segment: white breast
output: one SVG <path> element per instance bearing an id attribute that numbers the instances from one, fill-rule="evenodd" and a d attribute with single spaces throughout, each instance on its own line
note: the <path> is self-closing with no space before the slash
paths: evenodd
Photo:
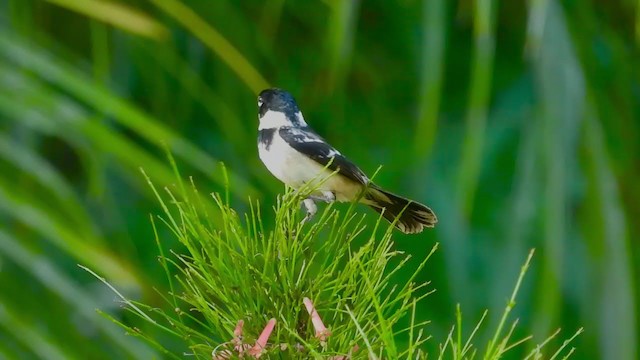
<path id="1" fill-rule="evenodd" d="M 299 188 L 308 182 L 320 180 L 330 175 L 333 172 L 292 148 L 282 139 L 276 131 L 271 142 L 268 151 L 263 143 L 259 143 L 259 157 L 268 169 L 274 176 L 287 185 L 295 189 Z M 338 201 L 351 201 L 357 196 L 362 186 L 350 180 L 336 174 L 319 187 L 319 191 L 330 191 L 334 193 Z"/>

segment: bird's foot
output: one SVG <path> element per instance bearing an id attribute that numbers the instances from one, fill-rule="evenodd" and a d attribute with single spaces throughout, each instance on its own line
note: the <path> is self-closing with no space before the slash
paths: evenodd
<path id="1" fill-rule="evenodd" d="M 314 199 L 310 198 L 306 198 L 308 199 L 304 199 L 302 203 L 302 207 L 304 207 L 306 211 L 306 215 L 304 219 L 303 218 L 302 223 L 305 223 L 313 218 L 317 212 L 317 207 L 314 201 Z"/>
<path id="2" fill-rule="evenodd" d="M 310 195 L 309 198 L 314 199 L 312 200 L 323 201 L 329 203 L 336 201 L 336 196 L 334 192 L 330 191 L 323 191 L 319 194 Z"/>
<path id="3" fill-rule="evenodd" d="M 317 206 L 314 201 L 323 201 L 329 203 L 336 201 L 336 195 L 331 191 L 322 191 L 320 195 L 313 195 L 303 200 L 302 205 L 306 212 L 306 216 L 302 221 L 302 223 L 305 223 L 313 218 L 317 212 Z"/>
<path id="4" fill-rule="evenodd" d="M 323 200 L 328 203 L 330 203 L 336 201 L 336 196 L 334 192 L 330 191 L 324 191 L 322 192 L 323 196 Z"/>

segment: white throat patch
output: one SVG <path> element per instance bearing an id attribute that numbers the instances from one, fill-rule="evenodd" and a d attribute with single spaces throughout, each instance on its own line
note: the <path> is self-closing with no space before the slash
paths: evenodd
<path id="1" fill-rule="evenodd" d="M 277 128 L 284 126 L 292 126 L 294 125 L 287 117 L 284 112 L 268 110 L 259 120 L 260 121 L 258 130 L 264 129 Z M 299 126 L 307 126 L 305 121 L 301 112 L 297 112 L 296 117 L 299 123 Z"/>

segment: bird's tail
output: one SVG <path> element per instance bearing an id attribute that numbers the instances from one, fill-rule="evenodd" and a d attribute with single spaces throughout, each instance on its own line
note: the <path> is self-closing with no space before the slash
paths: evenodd
<path id="1" fill-rule="evenodd" d="M 374 184 L 370 184 L 362 200 L 364 204 L 368 205 L 390 222 L 397 220 L 395 224 L 396 228 L 402 232 L 407 234 L 420 233 L 426 227 L 434 227 L 437 222 L 437 218 L 433 211 L 428 207 L 417 202 L 407 199 L 386 191 Z"/>

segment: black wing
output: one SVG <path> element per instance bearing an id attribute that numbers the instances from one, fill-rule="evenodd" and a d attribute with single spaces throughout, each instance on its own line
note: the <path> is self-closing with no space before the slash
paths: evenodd
<path id="1" fill-rule="evenodd" d="M 291 147 L 322 165 L 333 171 L 338 171 L 338 173 L 352 180 L 362 184 L 367 184 L 369 180 L 365 174 L 354 164 L 329 144 L 321 137 L 308 127 L 301 128 L 291 127 L 283 127 L 279 129 L 279 134 Z"/>

